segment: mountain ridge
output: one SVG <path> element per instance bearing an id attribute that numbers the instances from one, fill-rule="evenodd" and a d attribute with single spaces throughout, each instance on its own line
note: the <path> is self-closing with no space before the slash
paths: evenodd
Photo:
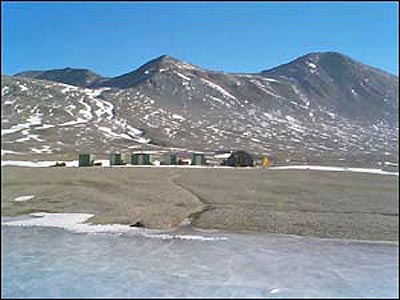
<path id="1" fill-rule="evenodd" d="M 94 72 L 89 69 L 83 68 L 74 68 L 68 67 L 57 69 L 35 70 L 22 71 L 12 75 L 8 75 L 6 76 L 28 77 L 32 78 L 45 79 L 50 80 L 47 78 L 37 78 L 43 75 L 47 72 L 58 71 L 85 71 L 96 75 L 101 78 L 108 79 L 113 79 L 122 77 L 144 68 L 149 65 L 153 65 L 157 63 L 160 65 L 167 63 L 182 63 L 193 67 L 200 70 L 217 73 L 222 73 L 234 75 L 242 74 L 246 74 L 250 75 L 257 74 L 267 73 L 284 66 L 289 65 L 303 59 L 317 55 L 337 55 L 342 57 L 353 61 L 386 74 L 393 77 L 397 78 L 399 77 L 389 72 L 374 66 L 367 65 L 348 56 L 339 52 L 331 51 L 324 52 L 313 52 L 307 53 L 296 58 L 292 60 L 267 69 L 263 69 L 257 72 L 230 72 L 211 70 L 203 68 L 176 58 L 166 54 L 161 55 L 146 62 L 142 64 L 134 70 L 118 75 L 110 77 L 106 77 Z"/>
<path id="2" fill-rule="evenodd" d="M 48 80 L 14 76 L 2 76 L 2 143 L 2 149 L 19 152 L 51 153 L 85 151 L 101 152 L 151 148 L 162 149 L 176 148 L 209 151 L 225 149 L 245 149 L 254 153 L 269 153 L 283 160 L 329 157 L 338 160 L 352 161 L 362 157 L 364 161 L 377 163 L 387 159 L 398 161 L 398 79 L 339 54 L 329 52 L 308 54 L 286 64 L 258 73 L 230 73 L 210 71 L 165 55 L 156 58 L 129 72 L 116 77 L 102 79 L 82 86 L 70 85 L 54 81 L 55 75 Z M 69 69 L 66 74 L 75 73 Z M 84 82 L 78 75 L 78 82 Z M 83 75 L 92 75 L 84 71 Z"/>

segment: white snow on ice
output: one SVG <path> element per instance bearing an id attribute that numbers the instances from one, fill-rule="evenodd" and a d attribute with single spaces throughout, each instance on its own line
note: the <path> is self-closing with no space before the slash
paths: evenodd
<path id="1" fill-rule="evenodd" d="M 1 166 L 3 167 L 8 166 L 29 167 L 48 167 L 55 166 L 56 163 L 60 163 L 63 162 L 67 165 L 64 167 L 79 167 L 79 160 L 65 161 L 60 160 L 56 161 L 26 161 L 6 160 L 2 160 L 1 162 Z M 110 165 L 108 158 L 103 160 L 96 160 L 93 162 L 98 163 L 100 162 L 102 167 L 109 167 Z"/>
<path id="2" fill-rule="evenodd" d="M 49 167 L 55 164 L 55 162 L 53 161 L 39 161 L 35 162 L 31 161 L 24 161 L 6 160 L 2 160 L 1 163 L 1 167 L 10 166 L 29 167 Z"/>
<path id="3" fill-rule="evenodd" d="M 36 196 L 32 195 L 28 195 L 26 196 L 20 196 L 15 198 L 14 201 L 17 202 L 24 202 L 32 199 Z"/>
<path id="4" fill-rule="evenodd" d="M 364 173 L 377 174 L 382 175 L 386 175 L 399 176 L 399 172 L 390 172 L 384 171 L 380 169 L 366 168 L 350 168 L 344 167 L 326 166 L 304 165 L 291 165 L 287 166 L 280 166 L 267 168 L 270 170 L 307 170 L 328 171 L 350 172 Z"/>
<path id="5" fill-rule="evenodd" d="M 275 294 L 280 292 L 280 289 L 276 288 L 272 289 L 270 291 L 271 294 Z"/>
<path id="6" fill-rule="evenodd" d="M 186 240 L 209 241 L 227 240 L 227 237 L 211 237 L 196 235 L 182 235 L 160 234 L 156 230 L 136 228 L 120 224 L 96 225 L 89 223 L 84 223 L 95 215 L 91 214 L 83 213 L 51 213 L 39 212 L 29 214 L 35 218 L 30 219 L 2 222 L 2 225 L 15 226 L 30 227 L 34 226 L 59 228 L 78 233 L 122 233 L 131 232 L 149 238 L 153 238 L 167 240 L 177 239 Z"/>

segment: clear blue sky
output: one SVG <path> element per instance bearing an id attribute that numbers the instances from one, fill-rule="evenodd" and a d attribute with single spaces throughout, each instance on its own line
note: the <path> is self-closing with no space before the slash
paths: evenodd
<path id="1" fill-rule="evenodd" d="M 105 76 L 114 76 L 131 71 L 151 59 L 166 54 L 208 69 L 230 72 L 257 72 L 289 61 L 306 53 L 317 51 L 338 51 L 364 63 L 380 68 L 393 74 L 398 75 L 398 2 L 377 3 L 369 2 L 306 3 L 284 2 L 255 2 L 251 3 L 225 2 L 216 3 L 206 2 L 167 3 L 113 2 L 78 2 L 70 3 L 64 2 L 22 3 L 2 2 L 2 74 L 10 75 L 25 70 L 39 70 L 55 68 L 74 67 L 88 68 Z"/>

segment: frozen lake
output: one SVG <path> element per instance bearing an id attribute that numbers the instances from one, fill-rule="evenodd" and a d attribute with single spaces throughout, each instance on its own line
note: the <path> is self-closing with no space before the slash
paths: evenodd
<path id="1" fill-rule="evenodd" d="M 220 240 L 161 239 L 129 234 L 92 234 L 71 232 L 58 228 L 2 226 L 2 297 L 9 297 L 277 297 L 398 297 L 398 244 L 368 243 L 287 236 L 190 232 L 190 234 L 211 237 L 228 237 Z"/>

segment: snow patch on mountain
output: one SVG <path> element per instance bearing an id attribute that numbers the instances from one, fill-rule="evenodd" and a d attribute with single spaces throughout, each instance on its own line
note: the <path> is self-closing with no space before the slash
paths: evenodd
<path id="1" fill-rule="evenodd" d="M 209 80 L 202 78 L 199 79 L 207 85 L 216 90 L 221 94 L 226 97 L 236 100 L 238 99 L 236 97 L 232 95 L 220 86 L 217 84 Z"/>

